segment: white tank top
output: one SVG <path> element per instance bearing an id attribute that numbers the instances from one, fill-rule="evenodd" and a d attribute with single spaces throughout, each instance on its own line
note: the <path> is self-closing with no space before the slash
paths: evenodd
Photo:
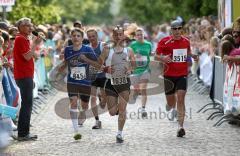
<path id="1" fill-rule="evenodd" d="M 107 66 L 110 66 L 114 68 L 114 73 L 112 74 L 106 73 L 106 77 L 110 79 L 113 77 L 118 77 L 127 76 L 127 74 L 126 73 L 129 67 L 129 59 L 128 48 L 123 48 L 123 52 L 118 53 L 114 52 L 114 50 L 112 47 L 109 52 L 109 54 L 105 62 L 106 67 Z"/>

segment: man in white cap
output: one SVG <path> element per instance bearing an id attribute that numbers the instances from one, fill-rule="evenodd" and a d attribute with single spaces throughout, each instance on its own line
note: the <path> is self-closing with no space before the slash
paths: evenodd
<path id="1" fill-rule="evenodd" d="M 183 127 L 184 120 L 185 114 L 185 98 L 187 87 L 188 64 L 188 61 L 191 61 L 191 57 L 197 60 L 197 56 L 193 56 L 191 52 L 189 40 L 186 37 L 182 36 L 182 23 L 176 20 L 171 23 L 171 35 L 166 37 L 159 41 L 156 51 L 155 59 L 164 63 L 164 86 L 167 103 L 166 106 L 166 110 L 168 111 L 172 110 L 172 121 L 175 115 L 176 117 L 176 112 L 175 108 L 177 104 L 177 113 L 179 128 L 177 132 L 177 137 L 182 137 L 185 135 L 185 131 Z"/>

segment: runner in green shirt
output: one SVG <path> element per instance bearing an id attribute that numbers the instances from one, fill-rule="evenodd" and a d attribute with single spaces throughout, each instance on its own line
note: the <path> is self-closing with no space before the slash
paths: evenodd
<path id="1" fill-rule="evenodd" d="M 144 31 L 142 28 L 138 28 L 135 33 L 136 35 L 136 41 L 132 42 L 130 46 L 133 50 L 135 55 L 136 64 L 136 68 L 135 68 L 133 73 L 131 76 L 131 84 L 132 84 L 134 88 L 132 93 L 130 94 L 132 95 L 131 98 L 132 98 L 131 102 L 134 104 L 139 93 L 140 92 L 142 96 L 142 106 L 141 110 L 142 114 L 142 117 L 147 117 L 147 113 L 145 109 L 147 98 L 147 84 L 150 78 L 150 71 L 149 67 L 151 50 L 152 50 L 152 44 L 144 39 Z"/>

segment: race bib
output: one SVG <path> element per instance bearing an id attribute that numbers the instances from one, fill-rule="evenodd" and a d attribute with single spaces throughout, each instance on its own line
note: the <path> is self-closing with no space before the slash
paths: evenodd
<path id="1" fill-rule="evenodd" d="M 125 77 L 112 77 L 111 80 L 111 84 L 114 85 L 121 85 L 129 83 L 128 82 L 127 76 L 123 76 Z"/>
<path id="2" fill-rule="evenodd" d="M 139 54 L 137 54 L 135 55 L 136 65 L 138 67 L 142 67 L 147 65 L 148 61 L 147 56 L 143 56 Z"/>
<path id="3" fill-rule="evenodd" d="M 86 78 L 86 68 L 84 67 L 74 67 L 71 69 L 71 73 L 70 77 L 76 80 L 82 80 Z"/>
<path id="4" fill-rule="evenodd" d="M 186 62 L 187 56 L 187 49 L 173 49 L 173 59 L 172 57 L 173 61 L 174 62 Z"/>

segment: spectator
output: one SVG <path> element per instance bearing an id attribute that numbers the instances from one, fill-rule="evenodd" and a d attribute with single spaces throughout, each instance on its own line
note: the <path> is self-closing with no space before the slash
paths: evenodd
<path id="1" fill-rule="evenodd" d="M 42 39 L 34 36 L 32 42 L 30 42 L 29 37 L 31 35 L 33 28 L 33 24 L 31 23 L 31 19 L 25 17 L 20 19 L 19 19 L 16 24 L 19 31 L 19 34 L 17 34 L 14 44 L 13 54 L 14 60 L 14 76 L 17 84 L 20 89 L 22 101 L 19 115 L 18 126 L 18 135 L 17 139 L 20 141 L 34 140 L 37 139 L 37 135 L 33 135 L 29 133 L 30 129 L 30 124 L 31 114 L 33 102 L 33 91 L 34 85 L 33 81 L 34 69 L 34 59 L 36 56 L 35 49 L 38 44 L 42 41 Z"/>

